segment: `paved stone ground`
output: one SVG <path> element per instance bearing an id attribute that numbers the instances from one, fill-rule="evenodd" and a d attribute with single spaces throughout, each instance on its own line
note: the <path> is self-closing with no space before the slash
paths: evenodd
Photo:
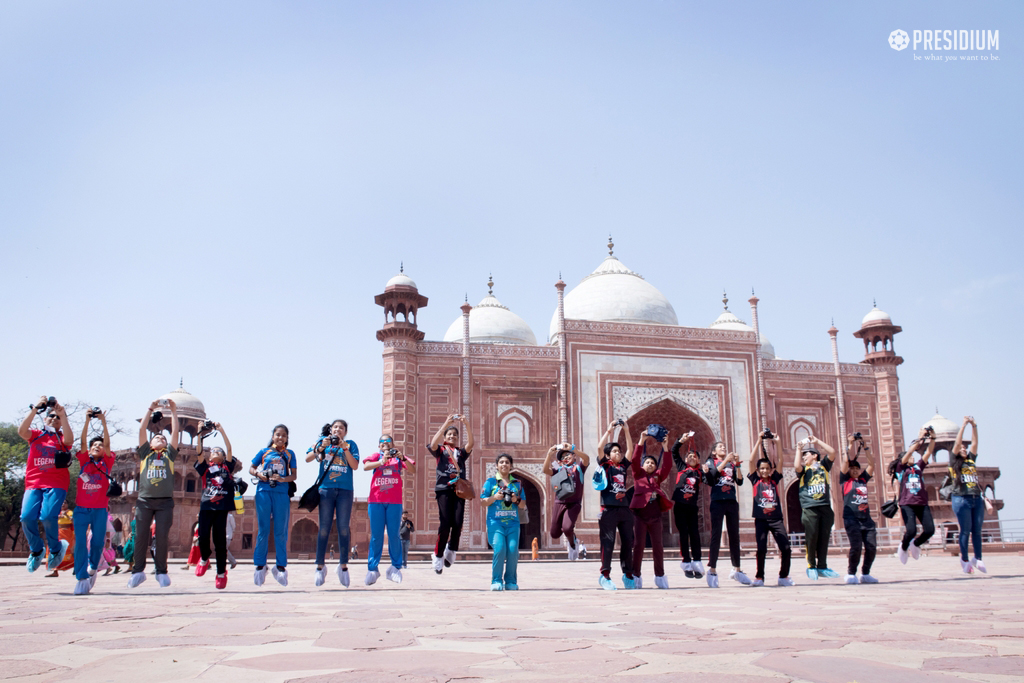
<path id="1" fill-rule="evenodd" d="M 123 574 L 99 579 L 91 597 L 72 596 L 73 578 L 50 579 L 13 567 L 0 567 L 0 678 L 21 681 L 168 681 L 194 679 L 254 683 L 290 681 L 395 682 L 399 683 L 513 681 L 555 682 L 611 680 L 627 683 L 743 683 L 801 681 L 845 683 L 976 681 L 1024 681 L 1024 556 L 990 554 L 988 576 L 963 576 L 955 558 L 934 555 L 902 566 L 891 556 L 878 559 L 874 573 L 883 584 L 847 586 L 836 580 L 812 582 L 800 575 L 794 588 L 750 588 L 725 580 L 718 591 L 682 576 L 677 560 L 668 565 L 671 589 L 606 592 L 596 589 L 597 562 L 521 563 L 519 592 L 488 592 L 489 564 L 457 564 L 438 577 L 424 564 L 410 566 L 400 587 L 382 579 L 373 587 L 362 586 L 365 564 L 352 564 L 357 585 L 345 590 L 335 580 L 314 589 L 312 565 L 292 565 L 289 588 L 281 588 L 270 576 L 262 590 L 253 587 L 251 566 L 232 571 L 227 591 L 214 591 L 212 573 L 200 579 L 171 565 L 172 587 L 161 590 L 151 577 L 134 592 L 126 588 Z M 769 561 L 769 577 L 778 567 Z"/>

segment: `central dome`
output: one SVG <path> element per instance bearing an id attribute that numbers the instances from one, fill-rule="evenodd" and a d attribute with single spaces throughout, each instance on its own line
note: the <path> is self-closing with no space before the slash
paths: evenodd
<path id="1" fill-rule="evenodd" d="M 489 293 L 469 312 L 470 342 L 479 343 L 527 345 L 537 345 L 536 338 L 532 330 L 524 320 L 501 303 L 492 293 L 493 280 L 489 280 Z M 463 317 L 459 316 L 450 326 L 444 335 L 443 342 L 461 342 L 463 338 Z"/>
<path id="2" fill-rule="evenodd" d="M 602 263 L 578 285 L 566 294 L 564 300 L 564 315 L 566 319 L 631 323 L 649 323 L 665 325 L 679 325 L 673 306 L 659 290 L 621 263 L 612 253 Z M 549 332 L 549 339 L 554 340 L 558 332 L 558 314 L 556 310 L 552 317 Z"/>

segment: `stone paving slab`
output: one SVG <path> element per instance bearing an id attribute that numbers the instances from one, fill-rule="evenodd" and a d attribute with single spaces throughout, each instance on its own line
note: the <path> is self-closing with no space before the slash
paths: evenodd
<path id="1" fill-rule="evenodd" d="M 520 592 L 489 592 L 489 565 L 457 563 L 437 577 L 426 563 L 409 567 L 400 586 L 381 578 L 373 587 L 362 585 L 365 564 L 353 564 L 353 586 L 347 590 L 335 582 L 314 588 L 312 565 L 293 565 L 288 588 L 270 579 L 261 589 L 253 585 L 251 567 L 231 571 L 227 591 L 215 591 L 212 572 L 200 579 L 171 565 L 172 587 L 161 590 L 152 577 L 136 590 L 127 589 L 124 574 L 99 578 L 91 596 L 72 596 L 75 580 L 68 575 L 53 580 L 17 567 L 0 567 L 0 679 L 21 682 L 235 680 L 251 683 L 306 683 L 571 682 L 576 681 L 762 683 L 1007 682 L 1024 680 L 1024 557 L 1008 554 L 987 556 L 988 576 L 964 576 L 955 558 L 930 556 L 902 567 L 892 556 L 879 558 L 874 572 L 882 584 L 846 586 L 837 580 L 812 582 L 798 574 L 794 588 L 741 586 L 724 578 L 718 590 L 682 576 L 677 561 L 667 563 L 670 589 L 607 592 L 597 589 L 597 562 L 520 563 Z"/>

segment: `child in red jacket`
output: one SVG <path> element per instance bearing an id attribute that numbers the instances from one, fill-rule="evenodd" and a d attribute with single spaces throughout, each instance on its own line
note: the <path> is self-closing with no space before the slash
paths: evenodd
<path id="1" fill-rule="evenodd" d="M 661 489 L 661 485 L 668 477 L 671 471 L 672 461 L 665 446 L 668 439 L 667 433 L 660 442 L 646 432 L 637 444 L 630 464 L 634 480 L 634 493 L 630 506 L 634 513 L 634 540 L 633 563 L 636 588 L 642 588 L 641 568 L 647 535 L 650 533 L 655 574 L 655 584 L 658 588 L 667 589 L 668 585 L 664 570 L 664 556 L 661 515 L 664 510 L 670 509 L 671 503 Z"/>

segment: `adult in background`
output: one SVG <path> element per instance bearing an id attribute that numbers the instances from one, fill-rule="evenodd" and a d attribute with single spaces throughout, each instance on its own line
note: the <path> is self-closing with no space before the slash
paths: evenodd
<path id="1" fill-rule="evenodd" d="M 170 579 L 167 571 L 168 537 L 173 520 L 174 464 L 178 457 L 179 424 L 176 405 L 172 399 L 165 399 L 171 412 L 171 432 L 169 441 L 162 430 L 154 432 L 151 438 L 146 439 L 154 413 L 159 406 L 159 401 L 153 401 L 140 422 L 139 443 L 136 453 L 140 466 L 138 497 L 136 503 L 136 541 L 132 574 L 128 583 L 128 588 L 135 588 L 145 580 L 146 550 L 150 546 L 151 528 L 154 524 L 156 580 L 161 587 L 170 586 Z"/>
<path id="2" fill-rule="evenodd" d="M 402 555 L 403 559 L 402 568 L 405 569 L 408 565 L 408 553 L 411 540 L 411 534 L 415 532 L 415 527 L 408 510 L 404 510 L 403 513 L 399 533 L 402 544 Z"/>
<path id="3" fill-rule="evenodd" d="M 455 561 L 464 520 L 465 500 L 456 495 L 456 484 L 459 479 L 467 479 L 466 462 L 473 451 L 474 441 L 473 433 L 465 416 L 453 414 L 443 423 L 430 442 L 428 450 L 436 461 L 436 476 L 435 493 L 439 514 L 438 535 L 431 563 L 436 574 L 441 574 L 445 567 L 450 567 Z M 466 447 L 459 447 L 459 431 L 455 423 L 461 424 L 466 432 Z"/>
<path id="4" fill-rule="evenodd" d="M 834 522 L 834 513 L 831 506 L 830 471 L 835 458 L 835 450 L 816 437 L 810 436 L 797 445 L 794 455 L 794 469 L 798 479 L 799 501 L 802 509 L 801 518 L 805 532 L 805 544 L 808 567 L 806 571 L 808 577 L 816 581 L 819 577 L 837 578 L 838 574 L 827 567 L 827 555 L 831 532 Z M 821 450 L 825 450 L 826 456 L 822 459 Z"/>
<path id="5" fill-rule="evenodd" d="M 598 444 L 599 459 L 598 464 L 604 471 L 607 486 L 600 492 L 601 510 L 599 521 L 601 563 L 599 586 L 606 590 L 617 590 L 610 576 L 612 559 L 617 531 L 620 543 L 620 559 L 623 587 L 627 589 L 635 589 L 632 558 L 634 539 L 634 521 L 627 489 L 627 475 L 630 469 L 630 460 L 626 459 L 625 453 L 633 454 L 633 445 L 630 432 L 621 419 L 611 422 Z M 612 438 L 617 427 L 621 427 L 626 441 L 626 453 Z"/>
<path id="6" fill-rule="evenodd" d="M 75 535 L 74 570 L 77 581 L 74 591 L 75 595 L 87 595 L 94 586 L 103 555 L 108 521 L 108 499 L 107 495 L 114 458 L 110 451 L 109 433 L 104 412 L 96 413 L 102 424 L 103 435 L 88 439 L 90 421 L 95 416 L 91 409 L 87 414 L 80 441 L 81 447 L 76 456 L 80 466 L 80 473 L 76 482 L 76 505 L 72 515 Z M 87 545 L 87 538 L 91 529 L 91 542 Z"/>
<path id="7" fill-rule="evenodd" d="M 874 466 L 871 458 L 870 447 L 864 444 L 859 434 L 849 434 L 847 438 L 848 446 L 841 463 L 840 478 L 844 502 L 843 512 L 844 526 L 850 545 L 848 559 L 848 573 L 844 580 L 846 584 L 866 583 L 871 584 L 879 582 L 870 573 L 877 549 L 876 533 L 876 524 L 871 517 L 868 499 L 868 483 L 873 476 Z M 862 549 L 864 558 L 859 579 L 857 573 L 861 557 Z M 866 465 L 862 468 L 859 457 L 862 452 L 865 456 Z"/>
<path id="8" fill-rule="evenodd" d="M 923 428 L 919 432 L 918 439 L 911 443 L 906 453 L 900 455 L 889 474 L 898 480 L 899 492 L 898 502 L 905 527 L 905 532 L 897 556 L 901 563 L 906 564 L 909 556 L 919 560 L 922 546 L 934 535 L 935 527 L 930 507 L 928 492 L 923 481 L 923 473 L 934 453 L 936 446 L 933 429 Z M 921 534 L 917 534 L 917 521 L 921 523 Z"/>
<path id="9" fill-rule="evenodd" d="M 359 449 L 354 441 L 346 439 L 348 424 L 343 418 L 332 421 L 327 435 L 322 435 L 317 442 L 307 453 L 306 463 L 316 459 L 320 465 L 318 474 L 320 501 L 318 508 L 319 524 L 317 541 L 315 586 L 322 586 L 326 578 L 326 551 L 331 532 L 332 524 L 336 526 L 340 559 L 336 572 L 341 586 L 350 587 L 350 577 L 348 569 L 349 551 L 351 536 L 350 523 L 354 497 L 353 474 L 359 463 Z"/>
<path id="10" fill-rule="evenodd" d="M 235 484 L 234 473 L 239 466 L 232 454 L 231 444 L 221 424 L 216 421 L 213 428 L 220 433 L 225 445 L 223 449 L 215 446 L 207 453 L 203 448 L 204 432 L 199 433 L 196 449 L 199 455 L 194 467 L 202 479 L 203 484 L 197 530 L 200 559 L 195 571 L 196 576 L 203 576 L 210 567 L 211 546 L 210 541 L 212 534 L 217 570 L 214 587 L 224 589 L 227 583 L 227 568 L 228 548 L 227 531 L 228 517 L 234 509 Z"/>
<path id="11" fill-rule="evenodd" d="M 978 427 L 973 417 L 966 415 L 958 432 L 953 449 L 954 458 L 948 469 L 953 484 L 952 507 L 959 523 L 959 543 L 962 572 L 969 574 L 976 570 L 987 574 L 987 570 L 982 560 L 982 526 L 986 509 L 992 510 L 991 504 L 983 495 L 976 467 L 978 436 Z M 973 436 L 969 449 L 963 443 L 964 432 L 969 423 L 972 428 Z M 973 546 L 973 558 L 968 561 L 968 552 L 969 540 Z"/>
<path id="12" fill-rule="evenodd" d="M 25 490 L 22 503 L 21 520 L 24 535 L 29 547 L 26 569 L 32 573 L 39 568 L 43 558 L 44 542 L 38 527 L 42 524 L 50 553 L 47 559 L 47 569 L 54 572 L 62 562 L 68 549 L 59 538 L 58 520 L 70 483 L 68 467 L 70 460 L 64 465 L 62 454 L 68 453 L 72 447 L 73 439 L 65 408 L 57 402 L 50 405 L 47 396 L 42 396 L 37 404 L 30 409 L 18 430 L 18 435 L 30 445 L 25 470 Z M 37 411 L 49 408 L 43 420 L 43 429 L 38 430 L 30 428 Z"/>
<path id="13" fill-rule="evenodd" d="M 576 561 L 579 556 L 579 544 L 574 531 L 577 520 L 582 510 L 583 490 L 583 474 L 590 461 L 589 455 L 577 450 L 575 445 L 566 443 L 552 445 L 547 452 L 542 468 L 543 472 L 551 478 L 555 491 L 555 499 L 552 505 L 552 519 L 550 529 L 551 538 L 557 540 L 564 535 L 566 540 L 569 561 Z"/>

